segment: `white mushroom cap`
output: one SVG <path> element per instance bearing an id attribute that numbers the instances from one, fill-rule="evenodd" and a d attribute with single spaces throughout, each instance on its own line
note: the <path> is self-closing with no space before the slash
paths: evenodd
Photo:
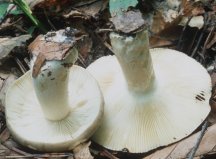
<path id="1" fill-rule="evenodd" d="M 40 35 L 30 44 L 29 49 L 34 56 L 31 70 L 29 71 L 16 81 L 13 84 L 6 94 L 6 115 L 8 127 L 15 139 L 25 146 L 42 151 L 59 151 L 70 150 L 79 144 L 87 140 L 94 132 L 101 122 L 101 120 L 103 113 L 103 97 L 99 87 L 95 79 L 84 69 L 78 66 L 73 65 L 79 55 L 74 45 L 76 41 L 76 30 L 69 28 L 66 29 L 48 33 L 44 36 Z"/>
<path id="2" fill-rule="evenodd" d="M 57 151 L 70 150 L 79 144 L 87 140 L 94 132 L 99 125 L 102 117 L 103 111 L 103 100 L 101 92 L 97 83 L 93 77 L 84 69 L 78 66 L 74 66 L 70 69 L 68 89 L 70 111 L 69 115 L 65 118 L 61 120 L 52 121 L 47 119 L 44 115 L 41 107 L 35 93 L 32 81 L 31 70 L 25 74 L 14 83 L 8 91 L 6 97 L 6 112 L 7 124 L 10 131 L 16 140 L 17 140 L 22 144 L 27 146 L 33 149 L 44 151 Z"/>
<path id="3" fill-rule="evenodd" d="M 182 53 L 171 49 L 152 49 L 150 50 L 155 76 L 155 80 L 153 88 L 143 93 L 143 92 L 130 91 L 127 86 L 127 82 L 125 78 L 116 56 L 109 56 L 100 58 L 90 65 L 87 69 L 97 80 L 101 86 L 105 102 L 105 112 L 102 124 L 93 136 L 93 140 L 99 144 L 109 149 L 120 151 L 124 148 L 128 148 L 129 152 L 136 153 L 145 152 L 177 141 L 191 134 L 203 121 L 209 113 L 210 109 L 209 104 L 209 100 L 211 93 L 211 82 L 210 77 L 205 69 L 197 62 L 193 59 Z M 128 54 L 122 53 L 122 58 Z"/>

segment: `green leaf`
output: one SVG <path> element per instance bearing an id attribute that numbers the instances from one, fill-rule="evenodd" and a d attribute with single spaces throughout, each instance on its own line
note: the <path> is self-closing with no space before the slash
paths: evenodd
<path id="1" fill-rule="evenodd" d="M 36 26 L 30 26 L 32 27 L 28 28 L 27 33 L 28 31 L 28 34 L 32 35 L 36 28 Z"/>
<path id="2" fill-rule="evenodd" d="M 3 19 L 7 11 L 7 9 L 9 5 L 9 3 L 5 2 L 1 3 L 0 4 L 0 22 L 2 18 Z"/>
<path id="3" fill-rule="evenodd" d="M 136 0 L 110 0 L 109 3 L 109 9 L 112 16 L 118 15 L 123 13 L 121 12 L 128 11 L 126 10 L 130 7 L 135 7 L 138 3 L 138 1 Z"/>
<path id="4" fill-rule="evenodd" d="M 27 17 L 28 15 L 28 17 L 33 23 L 33 24 L 39 28 L 44 32 L 46 32 L 46 30 L 43 26 L 37 19 L 37 18 L 32 15 L 32 12 L 30 8 L 26 2 L 24 1 L 26 0 L 13 0 L 14 4 L 16 4 L 19 8 L 20 6 L 20 9 L 24 12 Z"/>
<path id="5" fill-rule="evenodd" d="M 16 8 L 10 11 L 10 14 L 14 15 L 18 15 L 23 14 L 23 11 L 18 7 L 16 7 Z"/>

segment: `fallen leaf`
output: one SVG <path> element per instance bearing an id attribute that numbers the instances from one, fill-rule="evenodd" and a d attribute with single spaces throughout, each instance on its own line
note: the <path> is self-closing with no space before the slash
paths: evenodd
<path id="1" fill-rule="evenodd" d="M 182 159 L 187 157 L 187 155 L 191 150 L 194 147 L 199 135 L 200 135 L 200 132 L 197 132 L 197 133 L 181 141 L 157 151 L 150 155 L 142 159 L 168 159 L 166 158 L 175 159 L 180 158 Z M 216 124 L 215 124 L 210 127 L 207 130 L 201 142 L 197 151 L 196 152 L 195 157 L 197 157 L 201 156 L 205 154 L 215 153 L 216 141 L 216 135 L 215 137 L 216 129 Z"/>
<path id="2" fill-rule="evenodd" d="M 1 143 L 3 143 L 9 139 L 10 137 L 10 133 L 8 129 L 6 129 L 8 128 L 4 129 L 2 133 L 1 132 L 0 137 Z"/>
<path id="3" fill-rule="evenodd" d="M 102 0 L 104 1 L 97 1 L 89 5 L 85 5 L 81 7 L 77 8 L 81 11 L 86 15 L 94 17 L 101 11 L 106 8 L 104 7 L 107 6 L 108 2 L 107 0 L 106 1 Z"/>
<path id="4" fill-rule="evenodd" d="M 91 50 L 93 44 L 92 43 L 92 39 L 88 36 L 87 36 L 82 39 L 83 40 L 78 41 L 77 45 L 77 49 L 80 55 L 85 59 L 88 57 L 89 53 Z"/>
<path id="5" fill-rule="evenodd" d="M 89 147 L 91 143 L 92 142 L 87 142 L 89 143 L 83 143 L 79 145 L 75 148 L 73 150 L 75 159 L 93 159 L 93 158 L 90 152 Z"/>
<path id="6" fill-rule="evenodd" d="M 67 54 L 69 50 L 73 47 L 76 40 L 75 33 L 76 35 L 75 31 L 73 32 L 72 30 L 71 35 L 68 34 L 66 30 L 60 30 L 56 32 L 49 32 L 45 35 L 40 35 L 28 46 L 29 50 L 33 55 L 37 56 L 42 53 L 46 60 L 62 60 Z M 71 30 L 67 31 L 70 32 L 70 31 Z"/>
<path id="7" fill-rule="evenodd" d="M 16 76 L 10 73 L 6 73 L 0 72 L 0 105 L 4 107 L 5 105 L 5 99 L 6 93 L 8 89 L 11 85 L 17 78 Z"/>
<path id="8" fill-rule="evenodd" d="M 11 38 L 0 38 L 0 66 L 6 58 L 15 47 L 20 46 L 29 39 L 32 37 L 29 35 L 20 35 L 22 36 Z"/>
<path id="9" fill-rule="evenodd" d="M 116 30 L 126 33 L 130 33 L 136 31 L 140 28 L 146 25 L 146 22 L 143 20 L 142 15 L 139 11 L 126 11 L 128 12 L 124 12 L 120 15 L 112 17 L 111 20 L 113 23 L 116 29 Z"/>
<path id="10" fill-rule="evenodd" d="M 65 58 L 70 50 L 74 45 L 77 39 L 80 39 L 82 36 L 82 34 L 74 29 L 73 29 L 68 28 L 64 30 L 60 30 L 56 32 L 48 32 L 44 37 L 43 35 L 39 35 L 29 46 L 29 50 L 36 58 L 33 68 L 33 77 L 36 77 L 40 71 L 41 68 L 45 61 L 46 60 L 61 60 Z M 77 36 L 78 34 L 78 38 Z"/>

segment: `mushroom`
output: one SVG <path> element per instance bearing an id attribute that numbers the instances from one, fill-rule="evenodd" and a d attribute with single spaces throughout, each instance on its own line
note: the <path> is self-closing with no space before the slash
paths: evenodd
<path id="1" fill-rule="evenodd" d="M 61 30 L 51 34 L 49 33 L 45 36 L 40 36 L 28 47 L 33 54 L 33 68 L 13 83 L 6 96 L 6 113 L 7 125 L 14 138 L 23 145 L 36 150 L 57 152 L 59 151 L 70 150 L 79 144 L 87 140 L 94 132 L 99 125 L 103 114 L 103 97 L 96 80 L 83 68 L 72 64 L 77 60 L 78 53 L 74 45 L 75 40 L 75 35 L 69 35 L 68 30 Z"/>
<path id="2" fill-rule="evenodd" d="M 104 117 L 101 125 L 92 137 L 93 141 L 108 149 L 120 151 L 126 148 L 130 153 L 143 153 L 149 151 L 158 147 L 167 145 L 182 139 L 192 133 L 204 120 L 210 112 L 209 101 L 211 93 L 211 80 L 205 68 L 201 66 L 198 62 L 186 55 L 178 51 L 162 48 L 149 49 L 148 34 L 146 30 L 133 35 L 113 33 L 110 34 L 111 44 L 115 55 L 111 56 L 101 57 L 90 65 L 87 69 L 98 81 L 103 93 L 105 102 Z"/>

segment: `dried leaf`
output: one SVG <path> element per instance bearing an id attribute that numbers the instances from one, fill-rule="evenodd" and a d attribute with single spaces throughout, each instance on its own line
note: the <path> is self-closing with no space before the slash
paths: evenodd
<path id="1" fill-rule="evenodd" d="M 90 51 L 91 51 L 92 45 L 92 39 L 88 36 L 85 37 L 80 41 L 77 43 L 77 49 L 80 55 L 82 55 L 82 56 L 85 60 L 88 56 Z"/>
<path id="2" fill-rule="evenodd" d="M 182 158 L 182 159 L 187 157 L 187 155 L 195 145 L 196 142 L 198 137 L 200 134 L 200 132 L 197 133 L 177 143 L 159 150 L 148 156 L 143 159 L 159 159 L 157 158 L 164 159 L 171 158 L 175 159 L 178 158 Z M 215 137 L 216 129 L 216 124 L 215 124 L 210 127 L 207 130 L 203 138 L 197 151 L 196 152 L 195 156 L 198 157 L 205 154 L 212 153 L 215 151 L 216 143 L 216 135 Z"/>
<path id="3" fill-rule="evenodd" d="M 10 133 L 8 129 L 7 128 L 5 129 L 4 130 L 0 135 L 1 144 L 2 143 L 3 143 L 9 139 L 10 137 Z"/>
<path id="4" fill-rule="evenodd" d="M 36 7 L 45 8 L 49 8 L 55 6 L 55 7 L 63 5 L 66 3 L 67 3 L 68 0 L 60 0 L 62 1 L 58 0 L 25 0 L 26 2 L 32 10 Z"/>
<path id="5" fill-rule="evenodd" d="M 99 12 L 105 8 L 104 6 L 107 6 L 108 2 L 107 0 L 105 1 L 97 1 L 89 5 L 85 5 L 81 7 L 77 8 L 85 14 L 89 16 L 95 17 Z"/>
<path id="6" fill-rule="evenodd" d="M 38 56 L 39 54 L 43 54 L 46 60 L 62 60 L 64 58 L 68 51 L 73 45 L 73 43 L 58 43 L 51 41 L 47 41 L 44 37 L 40 35 L 29 45 L 29 51 L 34 55 Z"/>
<path id="7" fill-rule="evenodd" d="M 46 58 L 45 57 L 41 52 L 37 57 L 36 61 L 35 61 L 33 66 L 32 77 L 36 78 L 39 73 L 42 66 L 45 62 Z"/>
<path id="8" fill-rule="evenodd" d="M 87 142 L 89 143 L 83 143 L 79 145 L 75 148 L 74 147 L 74 151 L 73 149 L 75 159 L 93 159 L 93 158 L 89 150 L 89 145 L 90 147 L 91 142 Z"/>
<path id="9" fill-rule="evenodd" d="M 5 96 L 8 89 L 13 82 L 14 81 L 18 78 L 14 75 L 9 73 L 8 74 L 6 73 L 0 72 L 0 104 L 1 106 L 5 106 Z"/>
<path id="10" fill-rule="evenodd" d="M 142 14 L 138 11 L 126 11 L 128 12 L 124 12 L 120 15 L 112 17 L 111 20 L 115 26 L 115 28 L 119 31 L 126 33 L 130 33 L 135 31 L 142 27 L 146 24 L 142 17 Z"/>
<path id="11" fill-rule="evenodd" d="M 29 35 L 20 35 L 22 36 L 11 38 L 0 38 L 0 65 L 3 61 L 15 47 L 20 46 L 29 39 L 32 37 Z"/>

